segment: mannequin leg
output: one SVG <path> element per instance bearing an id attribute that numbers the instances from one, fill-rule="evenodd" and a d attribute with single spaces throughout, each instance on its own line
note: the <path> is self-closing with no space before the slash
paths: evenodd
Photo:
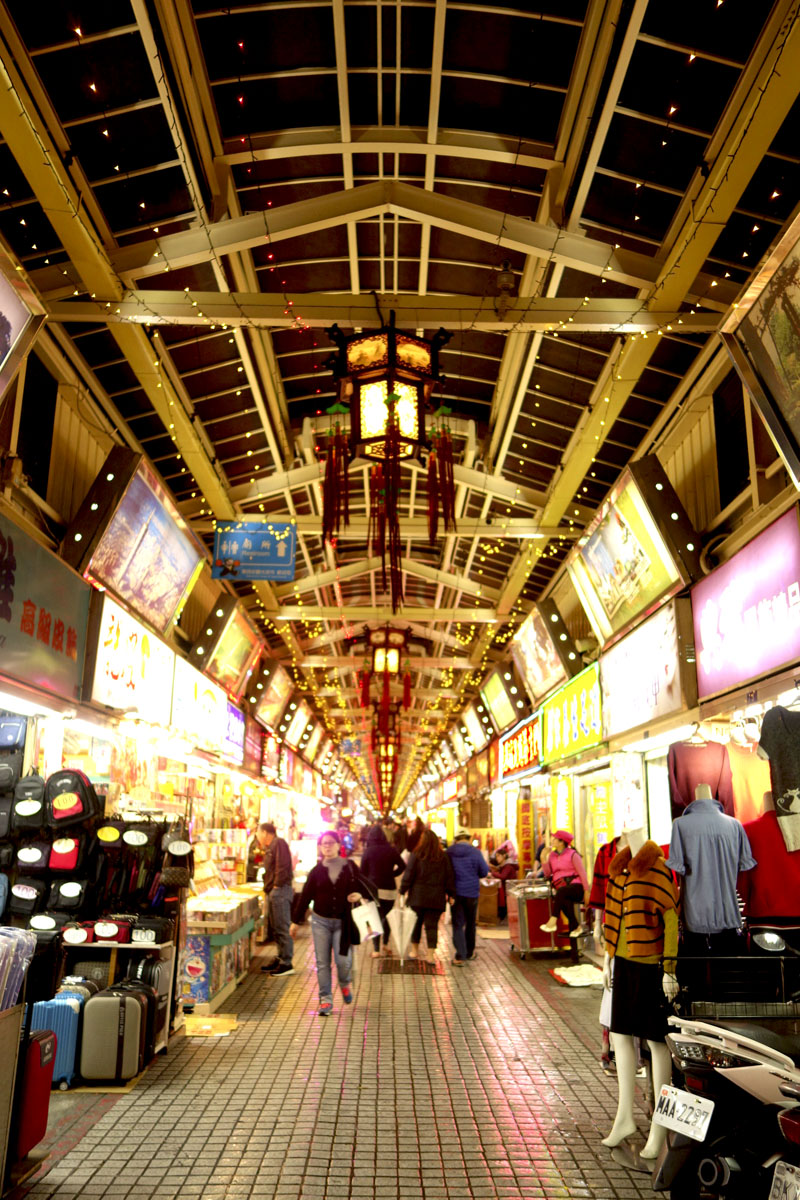
<path id="1" fill-rule="evenodd" d="M 613 1148 L 638 1131 L 634 1116 L 634 1097 L 637 1062 L 633 1036 L 610 1033 L 615 1056 L 619 1091 L 618 1108 L 613 1127 L 608 1136 L 602 1140 L 602 1144 Z"/>
<path id="2" fill-rule="evenodd" d="M 670 1082 L 671 1076 L 671 1055 L 665 1043 L 648 1042 L 651 1054 L 652 1072 L 654 1094 L 657 1102 L 662 1085 Z M 647 1141 L 641 1153 L 641 1158 L 654 1159 L 658 1156 L 666 1136 L 666 1129 L 652 1121 Z"/>

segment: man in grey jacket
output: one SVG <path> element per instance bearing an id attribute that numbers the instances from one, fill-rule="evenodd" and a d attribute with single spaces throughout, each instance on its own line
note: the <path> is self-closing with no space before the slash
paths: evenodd
<path id="1" fill-rule="evenodd" d="M 453 965 L 462 966 L 464 962 L 476 957 L 475 948 L 477 914 L 480 891 L 480 880 L 489 874 L 488 864 L 479 849 L 472 845 L 469 832 L 461 828 L 456 834 L 454 842 L 446 849 L 454 868 L 456 897 L 451 910 L 453 940 L 456 952 Z"/>

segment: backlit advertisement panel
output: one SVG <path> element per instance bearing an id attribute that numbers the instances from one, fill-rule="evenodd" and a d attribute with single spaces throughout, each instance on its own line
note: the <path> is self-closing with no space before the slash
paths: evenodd
<path id="1" fill-rule="evenodd" d="M 219 638 L 206 666 L 206 671 L 232 695 L 239 696 L 246 680 L 247 671 L 251 670 L 259 654 L 260 642 L 245 616 L 238 609 L 234 609 L 224 631 Z"/>
<path id="2" fill-rule="evenodd" d="M 681 575 L 634 479 L 627 471 L 612 490 L 593 521 L 579 541 L 567 565 L 569 573 L 585 611 L 600 642 L 604 643 L 662 598 L 681 585 Z"/>
<path id="3" fill-rule="evenodd" d="M 691 594 L 697 662 L 698 693 L 701 700 L 719 694 L 796 662 L 800 659 L 800 531 L 798 527 L 798 509 L 794 507 L 760 534 L 747 546 L 693 587 Z"/>
<path id="4" fill-rule="evenodd" d="M 171 724 L 199 748 L 221 753 L 227 729 L 228 715 L 228 700 L 224 690 L 182 658 L 176 657 L 174 679 L 172 691 Z"/>
<path id="5" fill-rule="evenodd" d="M 155 724 L 169 725 L 174 669 L 176 654 L 149 630 L 117 604 L 109 595 L 102 596 L 102 609 L 91 690 L 91 701 L 124 712 L 136 714 Z"/>
<path id="6" fill-rule="evenodd" d="M 511 654 L 531 699 L 535 703 L 567 678 L 567 673 L 559 655 L 548 627 L 545 615 L 535 607 L 522 624 L 511 644 Z"/>
<path id="7" fill-rule="evenodd" d="M 542 706 L 542 763 L 549 763 L 568 757 L 600 744 L 603 739 L 602 716 L 602 702 L 598 663 L 594 663 L 570 681 Z"/>
<path id="8" fill-rule="evenodd" d="M 688 613 L 688 601 L 682 599 L 669 602 L 600 657 L 600 666 L 605 737 L 610 738 L 693 705 L 696 701 L 693 667 L 686 662 L 693 653 L 693 639 Z"/>
<path id="9" fill-rule="evenodd" d="M 272 730 L 277 729 L 282 715 L 292 693 L 293 683 L 289 674 L 281 665 L 277 664 L 255 712 L 256 719 Z"/>
<path id="10" fill-rule="evenodd" d="M 498 732 L 501 732 L 517 721 L 518 715 L 499 672 L 496 671 L 489 676 L 480 692 L 481 697 Z"/>
<path id="11" fill-rule="evenodd" d="M 470 705 L 465 711 L 463 715 L 464 724 L 467 730 L 467 735 L 472 743 L 473 752 L 478 751 L 483 748 L 489 739 L 490 732 L 483 724 L 480 716 L 477 712 L 474 706 Z"/>
<path id="12" fill-rule="evenodd" d="M 303 700 L 299 702 L 291 717 L 288 727 L 284 736 L 286 741 L 293 749 L 297 749 L 300 745 L 303 733 L 306 727 L 312 718 L 312 712 L 307 702 Z"/>

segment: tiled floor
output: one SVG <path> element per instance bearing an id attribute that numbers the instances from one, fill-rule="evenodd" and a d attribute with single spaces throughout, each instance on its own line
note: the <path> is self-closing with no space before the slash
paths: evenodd
<path id="1" fill-rule="evenodd" d="M 614 1164 L 599 1139 L 610 1127 L 616 1103 L 616 1085 L 599 1068 L 598 990 L 559 987 L 542 964 L 512 961 L 505 941 L 479 939 L 479 960 L 439 976 L 380 974 L 360 950 L 353 1006 L 344 1009 L 337 994 L 335 1016 L 322 1020 L 315 1015 L 316 993 L 308 931 L 301 931 L 295 961 L 297 975 L 278 981 L 255 971 L 224 1007 L 239 1014 L 239 1029 L 226 1039 L 177 1038 L 132 1092 L 115 1100 L 80 1097 L 82 1116 L 58 1116 L 46 1147 L 52 1155 L 26 1189 L 31 1200 L 109 1197 L 142 1200 L 218 1200 L 241 1197 L 287 1200 L 491 1200 L 584 1198 L 594 1200 L 652 1195 L 648 1176 L 630 1174 Z"/>

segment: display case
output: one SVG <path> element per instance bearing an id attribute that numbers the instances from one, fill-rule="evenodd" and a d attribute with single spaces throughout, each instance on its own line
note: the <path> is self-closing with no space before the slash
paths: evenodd
<path id="1" fill-rule="evenodd" d="M 245 886 L 245 890 L 237 891 L 210 887 L 187 901 L 187 920 L 182 991 L 184 1007 L 200 1014 L 213 1013 L 233 992 L 246 976 L 255 947 L 255 926 L 260 914 L 260 898 Z"/>

